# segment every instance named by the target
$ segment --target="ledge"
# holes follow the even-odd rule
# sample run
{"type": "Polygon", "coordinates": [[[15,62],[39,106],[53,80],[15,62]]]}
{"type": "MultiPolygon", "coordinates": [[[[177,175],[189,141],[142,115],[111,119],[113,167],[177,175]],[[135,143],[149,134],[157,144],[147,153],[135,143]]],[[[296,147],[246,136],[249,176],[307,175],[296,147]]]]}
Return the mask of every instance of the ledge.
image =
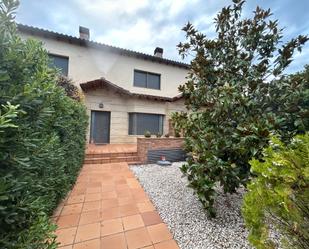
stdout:
{"type": "Polygon", "coordinates": [[[160,149],[172,149],[183,148],[184,142],[184,138],[182,137],[168,137],[170,138],[163,137],[159,138],[155,137],[145,138],[147,137],[143,137],[141,138],[137,138],[137,153],[140,160],[140,161],[144,163],[147,162],[147,158],[148,152],[149,150],[160,149]]]}

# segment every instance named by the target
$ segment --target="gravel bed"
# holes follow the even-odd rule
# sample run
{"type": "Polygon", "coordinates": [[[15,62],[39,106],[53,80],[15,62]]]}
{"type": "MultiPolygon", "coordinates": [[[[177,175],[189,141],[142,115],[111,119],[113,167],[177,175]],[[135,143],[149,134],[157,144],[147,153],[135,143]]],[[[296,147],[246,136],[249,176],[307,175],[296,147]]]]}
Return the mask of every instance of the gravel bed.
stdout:
{"type": "Polygon", "coordinates": [[[218,249],[227,248],[229,249],[252,248],[247,240],[247,234],[241,215],[240,209],[242,201],[243,190],[240,190],[240,194],[226,195],[219,191],[219,195],[216,202],[215,207],[217,211],[217,218],[213,219],[208,218],[201,204],[193,193],[193,191],[187,187],[187,179],[183,177],[179,167],[184,163],[173,163],[172,166],[164,167],[155,164],[139,166],[131,166],[132,170],[152,200],[165,223],[167,224],[173,234],[181,249],[218,249]]]}

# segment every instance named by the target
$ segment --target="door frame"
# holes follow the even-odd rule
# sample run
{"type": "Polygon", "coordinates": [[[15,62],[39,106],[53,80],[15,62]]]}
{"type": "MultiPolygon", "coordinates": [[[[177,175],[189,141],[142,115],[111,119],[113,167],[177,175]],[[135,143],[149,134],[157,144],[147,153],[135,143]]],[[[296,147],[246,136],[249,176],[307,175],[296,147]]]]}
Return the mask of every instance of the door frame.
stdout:
{"type": "Polygon", "coordinates": [[[110,136],[111,120],[111,112],[109,111],[93,110],[91,110],[90,117],[90,130],[89,143],[91,143],[92,138],[93,140],[94,119],[93,121],[94,117],[94,113],[97,112],[99,112],[108,113],[109,115],[108,133],[108,142],[106,143],[96,143],[93,141],[94,144],[110,144],[110,136]]]}

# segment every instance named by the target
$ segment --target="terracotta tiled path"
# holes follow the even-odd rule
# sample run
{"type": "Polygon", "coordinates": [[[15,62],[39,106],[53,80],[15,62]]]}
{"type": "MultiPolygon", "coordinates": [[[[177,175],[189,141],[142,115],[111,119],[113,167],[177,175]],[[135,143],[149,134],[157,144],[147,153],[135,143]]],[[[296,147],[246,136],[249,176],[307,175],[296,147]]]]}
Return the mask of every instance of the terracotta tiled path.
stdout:
{"type": "Polygon", "coordinates": [[[177,249],[178,247],[167,227],[162,221],[148,197],[126,163],[109,163],[111,164],[84,165],[76,184],[68,197],[63,204],[58,207],[53,217],[59,227],[56,232],[61,249],[135,249],[139,248],[148,249],[177,249]]]}

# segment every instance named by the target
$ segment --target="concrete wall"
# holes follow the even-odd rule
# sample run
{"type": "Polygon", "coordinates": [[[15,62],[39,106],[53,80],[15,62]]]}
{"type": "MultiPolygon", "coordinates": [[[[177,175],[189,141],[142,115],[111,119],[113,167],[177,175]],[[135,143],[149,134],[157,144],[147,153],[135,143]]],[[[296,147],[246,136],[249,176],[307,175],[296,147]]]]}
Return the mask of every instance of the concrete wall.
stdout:
{"type": "Polygon", "coordinates": [[[52,39],[28,35],[21,32],[21,36],[25,39],[30,38],[38,39],[42,41],[44,46],[50,53],[69,57],[69,77],[72,78],[77,85],[81,83],[103,77],[115,84],[136,93],[173,97],[179,94],[178,90],[178,86],[184,83],[188,70],[179,67],[137,58],[112,53],[98,49],[70,44],[66,42],[59,41],[52,39]],[[133,86],[134,69],[135,69],[161,74],[161,90],[148,89],[133,86]]]}
{"type": "MultiPolygon", "coordinates": [[[[125,95],[121,95],[110,90],[103,88],[105,89],[98,89],[94,91],[89,91],[85,96],[85,103],[87,107],[88,114],[90,117],[91,110],[104,111],[111,111],[110,143],[136,143],[137,137],[142,137],[144,136],[132,135],[128,135],[128,113],[131,112],[149,113],[156,114],[161,114],[165,115],[164,119],[164,123],[163,134],[169,133],[169,126],[168,121],[172,112],[176,110],[179,111],[185,110],[184,104],[183,100],[179,100],[174,102],[167,102],[148,100],[129,97],[125,95]],[[104,108],[99,108],[100,103],[104,103],[104,108]]],[[[88,133],[88,142],[89,140],[89,136],[90,130],[88,133]]]]}

